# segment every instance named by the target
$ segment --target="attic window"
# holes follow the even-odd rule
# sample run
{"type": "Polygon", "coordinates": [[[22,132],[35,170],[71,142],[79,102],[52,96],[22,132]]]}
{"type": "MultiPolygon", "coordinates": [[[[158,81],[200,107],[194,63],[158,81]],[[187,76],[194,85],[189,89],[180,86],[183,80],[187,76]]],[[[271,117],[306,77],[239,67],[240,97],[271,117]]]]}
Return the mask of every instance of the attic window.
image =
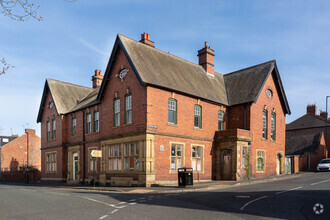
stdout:
{"type": "Polygon", "coordinates": [[[48,106],[50,109],[53,107],[53,102],[51,101],[48,106]]]}
{"type": "Polygon", "coordinates": [[[267,91],[266,89],[266,93],[269,98],[270,98],[274,95],[273,94],[272,90],[268,89],[267,91]]]}

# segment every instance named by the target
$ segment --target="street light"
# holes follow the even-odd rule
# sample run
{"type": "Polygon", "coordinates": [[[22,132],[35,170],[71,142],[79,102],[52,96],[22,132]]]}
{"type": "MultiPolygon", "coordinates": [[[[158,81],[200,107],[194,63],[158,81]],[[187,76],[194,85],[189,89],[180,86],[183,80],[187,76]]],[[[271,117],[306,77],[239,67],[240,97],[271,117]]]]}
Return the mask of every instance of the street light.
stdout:
{"type": "Polygon", "coordinates": [[[328,99],[330,96],[326,96],[326,113],[325,128],[325,139],[326,149],[329,153],[329,151],[327,143],[327,139],[328,141],[327,137],[327,133],[328,121],[328,99]]]}

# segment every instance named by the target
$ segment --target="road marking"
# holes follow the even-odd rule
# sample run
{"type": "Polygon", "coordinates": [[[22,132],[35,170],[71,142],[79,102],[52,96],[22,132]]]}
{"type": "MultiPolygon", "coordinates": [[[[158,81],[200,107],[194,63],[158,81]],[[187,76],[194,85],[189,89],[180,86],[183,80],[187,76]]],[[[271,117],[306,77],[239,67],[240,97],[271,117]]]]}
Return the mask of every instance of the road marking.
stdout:
{"type": "Polygon", "coordinates": [[[46,192],[46,193],[58,195],[69,196],[69,194],[62,193],[50,192],[46,192]]]}
{"type": "Polygon", "coordinates": [[[279,192],[275,193],[277,194],[280,194],[291,191],[296,190],[304,187],[301,186],[299,187],[298,187],[291,189],[279,192]]]}
{"type": "Polygon", "coordinates": [[[118,209],[116,209],[112,211],[111,214],[112,214],[118,211],[118,209]]]}
{"type": "Polygon", "coordinates": [[[269,196],[262,196],[264,197],[260,197],[249,202],[248,202],[240,208],[240,210],[244,210],[245,207],[254,202],[268,197],[269,196]]]}
{"type": "Polygon", "coordinates": [[[135,202],[131,202],[133,203],[129,203],[129,205],[135,205],[137,203],[135,202]]]}
{"type": "Polygon", "coordinates": [[[29,189],[25,189],[23,188],[19,190],[30,191],[36,192],[36,190],[29,189]]]}
{"type": "Polygon", "coordinates": [[[136,201],[136,199],[132,199],[127,201],[132,202],[136,201]]]}
{"type": "Polygon", "coordinates": [[[101,220],[109,216],[107,215],[105,215],[99,218],[101,220]]]}
{"type": "Polygon", "coordinates": [[[318,182],[310,184],[311,185],[315,185],[329,181],[330,181],[330,179],[326,180],[325,180],[318,182]]]}
{"type": "Polygon", "coordinates": [[[119,209],[126,207],[127,206],[115,206],[117,205],[107,203],[100,201],[90,198],[86,197],[82,197],[82,198],[95,202],[106,205],[112,207],[119,209]]]}
{"type": "Polygon", "coordinates": [[[120,204],[125,204],[127,202],[119,202],[121,203],[117,203],[119,204],[122,205],[120,204]]]}

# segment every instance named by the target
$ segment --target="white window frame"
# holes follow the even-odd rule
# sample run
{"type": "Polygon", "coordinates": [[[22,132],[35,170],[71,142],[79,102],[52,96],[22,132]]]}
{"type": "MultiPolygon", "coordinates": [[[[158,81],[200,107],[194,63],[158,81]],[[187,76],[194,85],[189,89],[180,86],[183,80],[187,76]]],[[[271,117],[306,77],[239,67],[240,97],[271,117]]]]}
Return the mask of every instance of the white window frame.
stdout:
{"type": "Polygon", "coordinates": [[[114,126],[120,126],[120,99],[118,98],[114,100],[114,126]]]}
{"type": "Polygon", "coordinates": [[[127,94],[125,97],[125,123],[127,124],[131,124],[132,122],[132,94],[127,94]]]}
{"type": "Polygon", "coordinates": [[[193,172],[197,172],[199,173],[203,172],[204,166],[204,146],[202,145],[192,145],[191,152],[191,158],[192,162],[191,162],[193,170],[193,172]]]}
{"type": "Polygon", "coordinates": [[[172,142],[174,143],[170,143],[170,172],[177,172],[178,168],[180,168],[184,167],[184,155],[185,145],[182,143],[176,143],[172,142]],[[178,151],[178,147],[181,147],[181,149],[182,150],[178,151]],[[181,155],[177,154],[179,153],[177,152],[181,152],[181,155]],[[173,152],[173,148],[174,146],[174,150],[173,152]],[[173,162],[174,160],[174,164],[173,162]]]}
{"type": "Polygon", "coordinates": [[[116,145],[111,145],[109,148],[109,170],[110,172],[117,171],[122,171],[122,148],[121,144],[114,144],[116,145]]]}
{"type": "Polygon", "coordinates": [[[89,134],[91,133],[91,113],[90,112],[86,114],[86,133],[89,134]]]}
{"type": "Polygon", "coordinates": [[[94,132],[99,132],[99,123],[100,125],[99,121],[100,123],[99,118],[99,111],[94,111],[94,132]]]}

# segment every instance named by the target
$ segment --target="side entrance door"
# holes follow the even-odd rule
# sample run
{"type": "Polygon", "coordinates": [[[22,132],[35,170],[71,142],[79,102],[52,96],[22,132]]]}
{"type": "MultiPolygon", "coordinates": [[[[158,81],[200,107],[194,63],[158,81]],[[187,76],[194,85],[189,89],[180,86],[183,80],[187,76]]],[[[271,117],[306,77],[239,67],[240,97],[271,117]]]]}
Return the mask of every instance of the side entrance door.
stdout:
{"type": "Polygon", "coordinates": [[[78,153],[74,153],[73,156],[73,180],[77,180],[78,178],[78,153]]]}
{"type": "Polygon", "coordinates": [[[231,150],[222,150],[221,153],[221,167],[220,171],[221,179],[224,180],[232,180],[232,155],[231,150]]]}

